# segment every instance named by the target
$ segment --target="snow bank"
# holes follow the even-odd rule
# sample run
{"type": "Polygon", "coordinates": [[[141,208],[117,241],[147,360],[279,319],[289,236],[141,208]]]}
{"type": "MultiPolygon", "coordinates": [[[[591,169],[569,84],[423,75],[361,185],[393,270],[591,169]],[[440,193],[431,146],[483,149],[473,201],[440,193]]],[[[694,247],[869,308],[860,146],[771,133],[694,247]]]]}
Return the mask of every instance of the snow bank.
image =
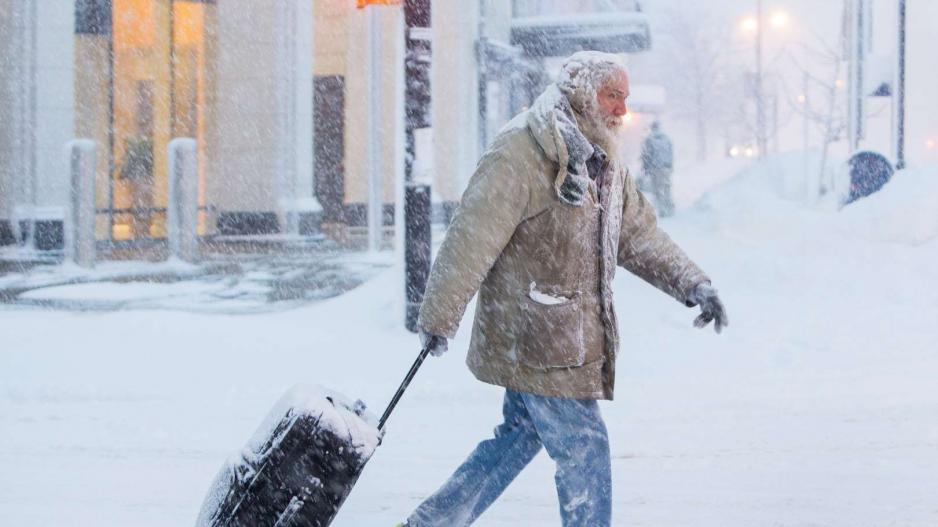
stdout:
{"type": "Polygon", "coordinates": [[[843,228],[857,235],[875,241],[895,242],[911,245],[920,245],[938,237],[938,167],[898,171],[881,190],[844,207],[840,214],[843,228]]]}
{"type": "MultiPolygon", "coordinates": [[[[694,205],[692,212],[695,216],[693,221],[701,225],[708,225],[716,232],[728,233],[732,232],[734,236],[752,239],[761,239],[795,235],[805,230],[796,226],[805,220],[806,205],[785,198],[778,181],[779,174],[783,169],[775,158],[743,165],[734,174],[721,183],[716,183],[720,179],[713,179],[714,183],[694,205]]],[[[734,166],[727,163],[726,168],[730,169],[734,166]]],[[[709,166],[720,167],[719,163],[709,166]]]]}
{"type": "MultiPolygon", "coordinates": [[[[859,242],[890,243],[915,246],[924,244],[938,238],[938,167],[899,171],[881,191],[847,206],[842,206],[844,182],[848,176],[845,164],[836,160],[830,162],[824,180],[829,191],[823,197],[806,190],[821,181],[805,172],[805,156],[798,152],[774,156],[759,162],[743,163],[721,160],[676,171],[674,189],[677,200],[684,203],[679,209],[691,222],[716,234],[727,234],[738,240],[773,239],[778,244],[784,239],[800,248],[830,245],[830,240],[843,240],[854,246],[859,242]]],[[[814,162],[813,153],[808,153],[808,166],[814,162]]]]}
{"type": "Polygon", "coordinates": [[[779,237],[822,240],[831,238],[917,245],[921,245],[938,238],[938,166],[900,171],[880,191],[846,206],[841,206],[843,182],[848,176],[843,162],[831,162],[825,177],[832,190],[820,199],[806,190],[818,180],[805,177],[804,157],[800,152],[771,157],[763,161],[749,164],[722,161],[709,163],[692,168],[696,181],[688,182],[690,173],[675,181],[675,195],[684,199],[685,207],[697,192],[703,194],[692,206],[696,222],[711,225],[715,230],[753,237],[779,237]]]}
{"type": "MultiPolygon", "coordinates": [[[[690,208],[710,190],[717,186],[722,184],[733,178],[741,172],[752,165],[752,161],[747,159],[731,158],[721,158],[700,163],[688,164],[678,164],[673,173],[672,188],[673,199],[677,209],[681,210],[690,208]]],[[[633,172],[638,175],[640,170],[633,172]]]]}
{"type": "Polygon", "coordinates": [[[820,174],[820,151],[812,150],[807,152],[795,151],[771,156],[764,160],[754,160],[742,158],[724,158],[678,165],[673,174],[673,196],[678,209],[691,208],[707,195],[727,191],[734,194],[733,199],[747,198],[782,200],[814,205],[820,201],[826,209],[835,209],[828,204],[837,202],[848,185],[845,159],[829,155],[822,178],[820,174]],[[827,198],[819,200],[817,190],[823,186],[829,189],[827,198]]]}

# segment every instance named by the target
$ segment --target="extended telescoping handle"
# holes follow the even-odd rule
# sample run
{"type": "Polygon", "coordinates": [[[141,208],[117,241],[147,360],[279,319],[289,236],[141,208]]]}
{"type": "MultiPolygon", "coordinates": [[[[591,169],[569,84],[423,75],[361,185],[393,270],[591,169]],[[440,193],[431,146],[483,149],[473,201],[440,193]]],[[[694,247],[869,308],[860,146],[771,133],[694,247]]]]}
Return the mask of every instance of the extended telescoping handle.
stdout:
{"type": "Polygon", "coordinates": [[[431,350],[429,345],[423,348],[402,382],[380,419],[378,429],[383,431],[385,424],[391,413],[401,398],[404,392],[416,374],[418,370],[431,350]]]}

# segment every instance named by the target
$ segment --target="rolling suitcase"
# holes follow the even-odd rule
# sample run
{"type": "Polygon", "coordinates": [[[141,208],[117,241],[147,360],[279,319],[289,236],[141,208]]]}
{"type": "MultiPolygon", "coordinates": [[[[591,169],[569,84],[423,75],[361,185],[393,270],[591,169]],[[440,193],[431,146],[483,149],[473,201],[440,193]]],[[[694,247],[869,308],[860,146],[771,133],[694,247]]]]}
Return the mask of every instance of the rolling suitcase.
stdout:
{"type": "Polygon", "coordinates": [[[376,420],[361,401],[352,402],[339,394],[320,388],[297,386],[287,392],[276,405],[242,452],[226,463],[215,479],[203,504],[196,527],[325,527],[330,524],[350,492],[381,439],[386,421],[429,352],[429,348],[423,348],[380,419],[376,420]]]}

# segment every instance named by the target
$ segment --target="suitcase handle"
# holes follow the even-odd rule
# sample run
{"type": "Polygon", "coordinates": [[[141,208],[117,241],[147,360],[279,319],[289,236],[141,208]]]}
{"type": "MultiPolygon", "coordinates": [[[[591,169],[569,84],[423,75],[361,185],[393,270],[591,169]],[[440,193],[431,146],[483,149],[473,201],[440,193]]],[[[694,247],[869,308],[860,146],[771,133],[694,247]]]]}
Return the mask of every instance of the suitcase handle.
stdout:
{"type": "Polygon", "coordinates": [[[426,358],[430,351],[430,347],[428,346],[423,348],[402,382],[380,419],[377,430],[382,431],[389,416],[398,403],[407,387],[415,376],[418,370],[426,358]]]}

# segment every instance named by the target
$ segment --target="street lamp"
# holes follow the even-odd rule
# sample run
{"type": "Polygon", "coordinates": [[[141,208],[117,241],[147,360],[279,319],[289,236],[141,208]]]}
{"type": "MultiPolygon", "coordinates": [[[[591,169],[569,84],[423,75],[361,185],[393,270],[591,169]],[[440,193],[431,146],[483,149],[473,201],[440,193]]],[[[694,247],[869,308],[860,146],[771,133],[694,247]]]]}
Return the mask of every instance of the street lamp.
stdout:
{"type": "MultiPolygon", "coordinates": [[[[762,51],[763,45],[763,11],[762,0],[756,0],[756,14],[748,16],[742,20],[740,25],[743,31],[755,34],[755,57],[756,67],[754,93],[756,105],[756,127],[757,153],[760,158],[764,157],[768,147],[765,101],[763,86],[763,55],[762,51]]],[[[772,27],[779,30],[787,27],[789,23],[789,15],[785,12],[780,10],[774,12],[770,17],[769,22],[772,27]]]]}
{"type": "Polygon", "coordinates": [[[773,28],[778,29],[782,29],[787,27],[789,22],[789,18],[787,13],[783,11],[777,11],[771,15],[770,20],[770,24],[773,28]]]}

